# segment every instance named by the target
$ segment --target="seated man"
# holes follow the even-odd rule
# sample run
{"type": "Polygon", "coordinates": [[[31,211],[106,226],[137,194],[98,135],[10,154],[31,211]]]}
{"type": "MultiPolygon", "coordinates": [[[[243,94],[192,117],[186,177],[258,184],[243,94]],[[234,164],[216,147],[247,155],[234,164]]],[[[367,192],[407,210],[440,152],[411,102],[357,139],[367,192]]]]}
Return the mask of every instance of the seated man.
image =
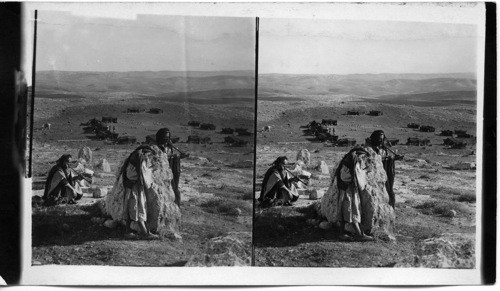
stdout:
{"type": "Polygon", "coordinates": [[[159,237],[149,232],[146,226],[147,216],[147,210],[146,189],[150,189],[152,185],[152,166],[150,165],[146,156],[151,153],[151,149],[147,146],[141,146],[132,152],[125,162],[120,172],[123,177],[123,184],[125,191],[123,218],[126,220],[126,227],[125,238],[136,238],[136,236],[131,229],[131,221],[136,221],[140,230],[140,239],[158,239],[159,237]]]}
{"type": "Polygon", "coordinates": [[[260,196],[258,200],[260,203],[261,207],[266,207],[278,205],[282,205],[287,206],[291,205],[291,202],[295,202],[299,196],[295,183],[298,181],[298,178],[294,177],[287,171],[286,167],[288,160],[286,156],[280,156],[272,163],[270,168],[269,168],[264,176],[260,196]]]}
{"type": "Polygon", "coordinates": [[[84,177],[75,174],[72,170],[70,165],[74,163],[70,154],[63,154],[57,161],[55,166],[53,166],[49,172],[45,185],[44,193],[43,197],[44,205],[49,206],[55,205],[61,203],[75,204],[83,195],[80,190],[77,182],[76,181],[84,177]]]}

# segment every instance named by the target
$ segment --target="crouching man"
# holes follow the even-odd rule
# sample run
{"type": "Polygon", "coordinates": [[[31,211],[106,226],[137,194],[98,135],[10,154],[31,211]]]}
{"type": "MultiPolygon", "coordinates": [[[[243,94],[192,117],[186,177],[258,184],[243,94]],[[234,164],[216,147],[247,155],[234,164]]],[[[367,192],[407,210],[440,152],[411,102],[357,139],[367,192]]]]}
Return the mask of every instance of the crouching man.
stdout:
{"type": "Polygon", "coordinates": [[[75,204],[83,195],[78,185],[77,181],[83,179],[83,177],[74,173],[71,168],[71,166],[74,162],[70,154],[63,154],[57,161],[55,165],[50,170],[45,185],[43,198],[45,206],[53,206],[62,203],[75,204]]]}
{"type": "Polygon", "coordinates": [[[280,156],[272,163],[270,168],[269,168],[264,176],[260,196],[258,200],[261,207],[266,207],[278,205],[289,206],[298,199],[299,195],[295,184],[299,179],[295,177],[292,177],[286,169],[286,165],[288,164],[288,160],[286,156],[280,156]]]}

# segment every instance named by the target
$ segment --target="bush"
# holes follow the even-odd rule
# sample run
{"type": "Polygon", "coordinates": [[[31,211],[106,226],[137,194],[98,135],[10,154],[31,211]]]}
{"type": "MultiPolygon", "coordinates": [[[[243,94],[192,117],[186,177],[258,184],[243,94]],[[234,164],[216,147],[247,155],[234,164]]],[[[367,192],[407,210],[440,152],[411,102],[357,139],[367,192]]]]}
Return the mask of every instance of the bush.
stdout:
{"type": "Polygon", "coordinates": [[[200,205],[201,207],[205,208],[205,211],[211,213],[227,215],[232,216],[238,216],[243,213],[251,213],[252,209],[252,204],[241,200],[226,199],[220,198],[213,198],[205,202],[200,205]],[[237,208],[241,210],[240,214],[237,208]]]}

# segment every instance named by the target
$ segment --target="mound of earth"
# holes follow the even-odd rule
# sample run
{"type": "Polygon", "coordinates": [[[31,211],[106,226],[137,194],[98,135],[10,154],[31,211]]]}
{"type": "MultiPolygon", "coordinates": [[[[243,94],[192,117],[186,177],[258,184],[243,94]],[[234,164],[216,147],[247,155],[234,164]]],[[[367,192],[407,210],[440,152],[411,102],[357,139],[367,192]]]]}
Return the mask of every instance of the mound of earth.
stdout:
{"type": "Polygon", "coordinates": [[[475,241],[474,236],[470,234],[450,233],[446,233],[441,236],[427,239],[422,242],[413,262],[396,264],[396,267],[412,267],[435,268],[446,268],[469,269],[474,268],[475,264],[475,241]]]}

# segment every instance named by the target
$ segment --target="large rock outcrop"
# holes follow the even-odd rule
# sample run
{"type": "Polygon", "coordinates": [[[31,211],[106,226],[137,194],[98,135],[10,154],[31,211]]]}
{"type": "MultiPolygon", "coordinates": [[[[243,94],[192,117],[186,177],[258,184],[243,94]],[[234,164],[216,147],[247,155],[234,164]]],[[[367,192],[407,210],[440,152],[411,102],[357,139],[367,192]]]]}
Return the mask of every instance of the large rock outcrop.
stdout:
{"type": "MultiPolygon", "coordinates": [[[[147,226],[151,231],[166,237],[178,237],[181,214],[179,207],[174,203],[175,197],[171,184],[172,173],[169,167],[167,155],[160,150],[157,146],[152,146],[153,153],[149,158],[153,168],[152,175],[152,179],[153,183],[151,189],[146,189],[147,209],[147,226]]],[[[114,220],[123,220],[123,214],[124,193],[123,180],[120,170],[123,166],[120,166],[117,173],[117,179],[111,191],[106,197],[106,213],[110,215],[114,220]]]]}
{"type": "MultiPolygon", "coordinates": [[[[394,210],[389,204],[389,197],[385,187],[385,183],[387,176],[383,168],[381,157],[370,150],[370,156],[361,156],[362,167],[357,167],[356,173],[359,186],[359,192],[361,204],[361,229],[370,231],[376,235],[379,231],[383,235],[392,235],[395,218],[395,214],[394,210]]],[[[338,205],[339,193],[335,176],[335,171],[332,172],[331,182],[327,191],[321,200],[319,209],[320,215],[324,217],[330,222],[337,223],[339,219],[339,209],[338,205]]]]}
{"type": "Polygon", "coordinates": [[[204,267],[217,266],[251,266],[251,232],[233,232],[227,234],[227,236],[216,237],[207,242],[204,252],[202,254],[191,257],[185,266],[194,267],[199,267],[206,266],[204,267]]]}

